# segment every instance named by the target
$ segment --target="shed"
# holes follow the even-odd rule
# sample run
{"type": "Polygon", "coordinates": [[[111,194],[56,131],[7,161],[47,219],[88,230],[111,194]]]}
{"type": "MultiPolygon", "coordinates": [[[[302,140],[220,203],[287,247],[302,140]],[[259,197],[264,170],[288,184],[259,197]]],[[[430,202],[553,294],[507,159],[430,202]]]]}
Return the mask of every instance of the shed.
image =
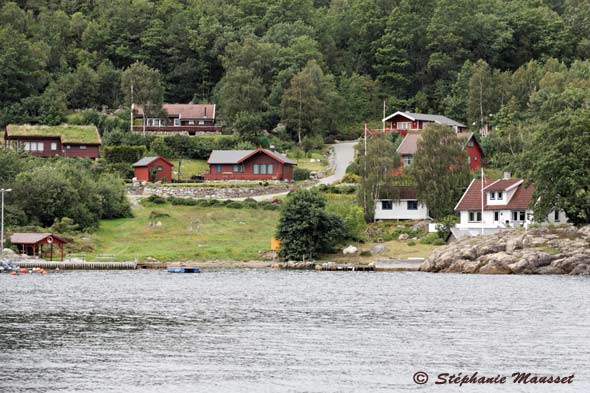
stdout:
{"type": "Polygon", "coordinates": [[[64,258],[64,244],[68,242],[61,237],[48,233],[14,233],[10,238],[10,242],[18,247],[21,253],[34,256],[38,256],[42,258],[46,255],[46,250],[43,249],[43,245],[50,245],[49,255],[51,261],[53,258],[53,249],[54,244],[59,247],[61,255],[62,262],[64,258]]]}
{"type": "Polygon", "coordinates": [[[144,157],[132,165],[134,169],[134,175],[137,180],[149,182],[152,181],[159,181],[164,180],[170,182],[172,181],[172,169],[174,166],[170,161],[163,157],[159,156],[153,157],[144,157]]]}

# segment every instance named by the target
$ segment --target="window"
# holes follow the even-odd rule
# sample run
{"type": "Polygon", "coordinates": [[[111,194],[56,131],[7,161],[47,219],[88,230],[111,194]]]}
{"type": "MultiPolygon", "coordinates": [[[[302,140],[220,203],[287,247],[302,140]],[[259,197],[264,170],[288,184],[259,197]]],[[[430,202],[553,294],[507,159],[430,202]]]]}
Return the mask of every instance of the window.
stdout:
{"type": "Polygon", "coordinates": [[[403,158],[403,162],[404,166],[408,166],[412,164],[413,159],[413,155],[404,155],[403,158]]]}
{"type": "Polygon", "coordinates": [[[503,192],[499,191],[497,194],[497,198],[498,200],[502,200],[503,198],[503,192]]]}
{"type": "Polygon", "coordinates": [[[260,174],[260,165],[258,164],[254,164],[253,167],[253,173],[256,174],[260,174]]]}
{"type": "Polygon", "coordinates": [[[496,198],[496,193],[494,192],[490,192],[490,198],[488,199],[493,200],[497,199],[496,198]]]}
{"type": "Polygon", "coordinates": [[[398,122],[397,125],[398,125],[398,129],[409,130],[411,127],[411,122],[398,122]]]}
{"type": "Polygon", "coordinates": [[[56,151],[57,149],[57,143],[53,142],[52,142],[50,146],[51,151],[56,151]]]}
{"type": "Polygon", "coordinates": [[[525,211],[513,211],[512,214],[513,221],[525,221],[526,217],[525,211]]]}
{"type": "Polygon", "coordinates": [[[407,210],[418,210],[418,202],[416,201],[407,201],[407,210]]]}
{"type": "Polygon", "coordinates": [[[30,148],[30,144],[29,142],[25,142],[24,145],[24,151],[30,151],[31,147],[30,148]]]}
{"type": "Polygon", "coordinates": [[[83,145],[81,145],[79,146],[80,150],[86,150],[87,148],[87,146],[83,145]]]}
{"type": "Polygon", "coordinates": [[[267,167],[267,174],[273,174],[274,172],[273,164],[268,164],[267,167]]]}
{"type": "Polygon", "coordinates": [[[237,173],[242,173],[244,172],[244,168],[243,165],[233,165],[232,172],[237,173]]]}
{"type": "Polygon", "coordinates": [[[477,158],[479,157],[475,156],[473,157],[474,161],[477,161],[479,159],[477,158]]]}
{"type": "Polygon", "coordinates": [[[68,145],[67,144],[66,149],[71,149],[71,147],[72,146],[68,145]]]}
{"type": "Polygon", "coordinates": [[[554,211],[554,220],[555,222],[559,222],[560,220],[559,215],[559,211],[554,211]]]}
{"type": "Polygon", "coordinates": [[[391,200],[384,200],[380,202],[382,203],[381,204],[382,210],[392,210],[393,206],[393,204],[391,200]]]}
{"type": "Polygon", "coordinates": [[[469,147],[473,147],[474,145],[472,140],[469,140],[468,144],[466,145],[469,147]]]}
{"type": "Polygon", "coordinates": [[[44,143],[41,142],[37,144],[38,151],[44,151],[44,143]]]}
{"type": "Polygon", "coordinates": [[[161,166],[157,166],[156,169],[156,171],[161,172],[163,171],[163,167],[161,166]]]}
{"type": "Polygon", "coordinates": [[[174,126],[179,126],[181,125],[181,121],[180,118],[174,118],[174,126]]]}
{"type": "Polygon", "coordinates": [[[481,211],[470,211],[469,214],[469,222],[481,222],[482,218],[481,211]]]}
{"type": "Polygon", "coordinates": [[[24,145],[24,151],[31,152],[38,152],[36,151],[43,152],[44,150],[44,143],[42,142],[25,142],[24,145]]]}
{"type": "Polygon", "coordinates": [[[494,214],[494,221],[497,222],[499,221],[499,217],[500,213],[497,211],[495,211],[494,214]]]}
{"type": "Polygon", "coordinates": [[[190,125],[194,125],[194,121],[192,120],[191,120],[187,123],[190,125]]]}
{"type": "Polygon", "coordinates": [[[222,165],[218,164],[216,166],[216,173],[221,173],[222,169],[222,165]]]}
{"type": "Polygon", "coordinates": [[[204,121],[201,120],[197,123],[200,125],[204,125],[205,124],[204,121]]]}
{"type": "Polygon", "coordinates": [[[254,174],[272,174],[274,173],[274,169],[273,164],[253,164],[253,170],[254,174]]]}

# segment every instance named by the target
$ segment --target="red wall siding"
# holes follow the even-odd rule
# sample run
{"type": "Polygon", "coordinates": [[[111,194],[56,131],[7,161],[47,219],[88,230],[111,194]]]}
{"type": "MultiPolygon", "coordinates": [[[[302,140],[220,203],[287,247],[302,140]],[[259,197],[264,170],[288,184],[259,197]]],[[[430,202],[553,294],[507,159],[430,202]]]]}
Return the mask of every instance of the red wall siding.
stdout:
{"type": "Polygon", "coordinates": [[[70,157],[98,158],[100,155],[99,146],[93,145],[81,145],[65,144],[63,150],[63,156],[70,157]],[[86,149],[81,149],[80,146],[86,146],[86,149]]]}
{"type": "Polygon", "coordinates": [[[151,168],[157,168],[158,166],[162,166],[162,171],[156,171],[156,181],[164,180],[168,182],[172,182],[172,166],[165,161],[160,158],[151,163],[145,167],[134,167],[134,173],[135,177],[140,181],[150,181],[150,176],[151,168]]]}
{"type": "Polygon", "coordinates": [[[293,177],[293,165],[284,165],[263,153],[261,152],[243,162],[244,169],[244,173],[236,173],[232,172],[234,166],[230,164],[222,164],[221,173],[217,173],[216,169],[217,165],[215,164],[210,164],[210,172],[204,176],[206,180],[285,180],[292,181],[293,177]],[[254,164],[273,164],[273,174],[254,174],[254,164]]]}
{"type": "Polygon", "coordinates": [[[24,137],[20,137],[17,139],[11,139],[6,141],[19,149],[23,149],[26,142],[32,143],[36,142],[37,143],[41,142],[44,143],[44,151],[30,151],[26,153],[34,156],[49,157],[62,156],[69,157],[98,158],[100,154],[99,151],[99,146],[95,145],[84,145],[87,149],[80,149],[80,145],[68,144],[62,145],[59,138],[42,138],[34,137],[28,138],[24,137]],[[57,143],[56,150],[51,150],[51,143],[57,143]]]}
{"type": "Polygon", "coordinates": [[[481,167],[482,153],[482,152],[479,147],[478,144],[474,143],[473,146],[466,146],[465,149],[466,152],[469,157],[469,162],[470,170],[476,170],[480,168],[481,167]]]}

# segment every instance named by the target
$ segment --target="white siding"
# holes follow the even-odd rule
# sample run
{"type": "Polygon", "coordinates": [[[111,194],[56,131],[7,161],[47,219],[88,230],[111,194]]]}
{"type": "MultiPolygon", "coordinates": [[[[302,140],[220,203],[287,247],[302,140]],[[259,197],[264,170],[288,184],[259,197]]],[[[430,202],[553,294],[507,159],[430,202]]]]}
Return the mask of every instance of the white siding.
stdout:
{"type": "Polygon", "coordinates": [[[422,220],[428,218],[428,210],[424,204],[418,203],[418,210],[407,210],[407,202],[416,200],[407,200],[403,199],[398,201],[394,200],[377,200],[375,203],[375,220],[422,220]],[[392,201],[392,210],[382,210],[382,201],[392,201]]]}

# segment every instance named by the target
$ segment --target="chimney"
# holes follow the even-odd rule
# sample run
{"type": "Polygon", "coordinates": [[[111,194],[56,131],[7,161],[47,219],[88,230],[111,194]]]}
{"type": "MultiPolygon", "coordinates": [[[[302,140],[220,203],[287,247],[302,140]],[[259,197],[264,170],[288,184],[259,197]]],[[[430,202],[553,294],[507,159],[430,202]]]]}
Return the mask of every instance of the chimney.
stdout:
{"type": "Polygon", "coordinates": [[[511,177],[511,172],[507,171],[505,171],[503,175],[503,179],[510,179],[511,177]]]}

